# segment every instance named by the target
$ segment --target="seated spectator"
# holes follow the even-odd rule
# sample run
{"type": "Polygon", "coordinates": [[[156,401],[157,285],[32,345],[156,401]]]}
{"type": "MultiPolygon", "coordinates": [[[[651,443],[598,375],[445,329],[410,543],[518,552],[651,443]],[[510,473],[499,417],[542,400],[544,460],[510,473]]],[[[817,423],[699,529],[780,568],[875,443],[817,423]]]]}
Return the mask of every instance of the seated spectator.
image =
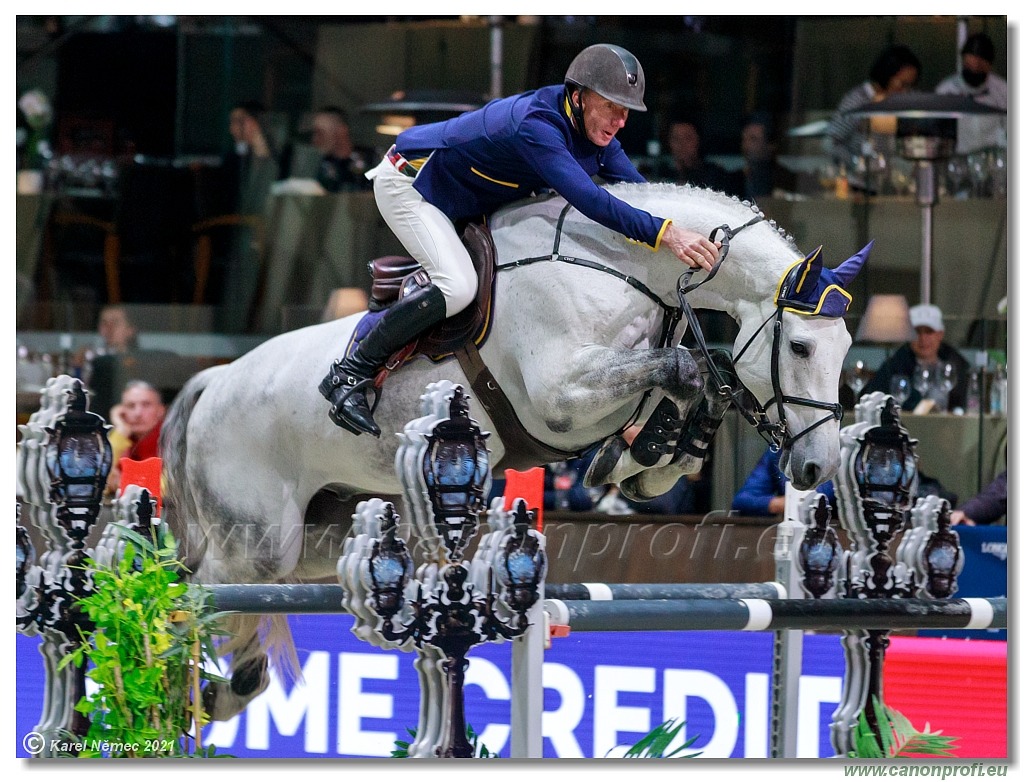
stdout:
{"type": "Polygon", "coordinates": [[[989,525],[997,522],[1005,516],[1007,511],[1007,471],[1004,470],[978,494],[967,501],[959,508],[953,511],[950,516],[951,524],[956,525],[974,526],[979,525],[989,525]]]}
{"type": "Polygon", "coordinates": [[[744,199],[753,201],[758,198],[771,196],[774,190],[778,188],[793,192],[796,188],[795,176],[778,163],[776,143],[773,132],[773,123],[767,115],[755,114],[746,122],[742,129],[740,146],[744,162],[743,168],[732,175],[733,180],[727,191],[744,199]]]}
{"type": "MultiPolygon", "coordinates": [[[[784,512],[786,487],[788,480],[779,467],[780,452],[773,451],[769,448],[764,453],[734,498],[731,509],[745,516],[771,516],[780,515],[784,512]]],[[[828,481],[816,488],[818,492],[827,496],[831,504],[835,507],[835,494],[832,482],[828,481]]]]}
{"type": "MultiPolygon", "coordinates": [[[[956,384],[949,393],[948,404],[950,410],[966,407],[966,397],[970,374],[970,365],[956,349],[943,341],[945,331],[942,311],[936,305],[920,304],[910,308],[910,321],[915,330],[915,337],[911,342],[901,347],[881,365],[873,377],[861,391],[861,396],[876,391],[889,393],[893,376],[900,375],[913,379],[916,367],[937,367],[945,362],[953,364],[956,371],[956,384]]],[[[902,404],[902,410],[913,411],[922,399],[921,393],[913,387],[910,394],[902,404]]]]}
{"type": "Polygon", "coordinates": [[[326,191],[332,193],[350,190],[362,190],[372,188],[372,183],[364,176],[369,158],[367,152],[357,149],[352,142],[347,117],[343,110],[334,106],[326,106],[317,111],[313,120],[312,142],[322,157],[320,161],[316,178],[326,191]]]}
{"type": "MultiPolygon", "coordinates": [[[[979,32],[968,37],[961,49],[961,71],[944,78],[935,89],[936,94],[968,95],[982,104],[996,108],[1008,109],[1008,85],[1004,78],[992,72],[992,67],[995,60],[995,45],[987,33],[979,32]]],[[[1006,117],[997,115],[969,115],[958,118],[957,153],[965,154],[992,147],[1005,147],[1007,142],[1006,117]]]]}
{"type": "Polygon", "coordinates": [[[715,163],[704,159],[701,150],[701,137],[696,123],[689,119],[677,118],[670,123],[667,140],[671,159],[657,163],[652,171],[644,173],[650,181],[665,181],[724,191],[729,185],[730,176],[724,168],[715,163]]]}
{"type": "Polygon", "coordinates": [[[119,304],[105,305],[101,310],[97,328],[101,343],[97,351],[100,355],[113,354],[124,354],[136,349],[138,345],[138,329],[124,306],[119,304]]]}
{"type": "Polygon", "coordinates": [[[125,458],[137,461],[159,456],[158,447],[159,436],[166,410],[162,395],[153,385],[141,380],[132,380],[127,383],[122,393],[120,403],[111,409],[111,422],[114,428],[109,431],[108,438],[113,450],[113,465],[107,481],[107,492],[116,494],[120,481],[120,459],[125,458]]]}

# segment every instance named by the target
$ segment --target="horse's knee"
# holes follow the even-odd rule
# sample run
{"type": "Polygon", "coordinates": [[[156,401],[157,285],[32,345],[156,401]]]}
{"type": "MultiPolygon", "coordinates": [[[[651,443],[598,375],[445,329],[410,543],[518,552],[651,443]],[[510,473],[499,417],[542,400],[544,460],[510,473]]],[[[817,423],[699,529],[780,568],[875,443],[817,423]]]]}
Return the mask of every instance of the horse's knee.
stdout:
{"type": "Polygon", "coordinates": [[[675,350],[676,362],[673,393],[684,405],[700,397],[703,392],[705,383],[698,363],[689,351],[683,350],[675,350]]]}

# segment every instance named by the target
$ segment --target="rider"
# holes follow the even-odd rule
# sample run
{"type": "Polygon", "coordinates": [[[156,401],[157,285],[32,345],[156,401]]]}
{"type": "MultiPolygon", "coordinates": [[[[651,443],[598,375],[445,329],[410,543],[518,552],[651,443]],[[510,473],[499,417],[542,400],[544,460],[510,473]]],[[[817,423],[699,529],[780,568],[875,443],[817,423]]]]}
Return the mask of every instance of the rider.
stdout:
{"type": "Polygon", "coordinates": [[[375,376],[388,357],[440,321],[465,309],[475,298],[477,281],[472,262],[455,229],[455,221],[482,215],[545,188],[554,190],[587,217],[657,252],[663,245],[690,267],[709,270],[719,257],[720,243],[624,203],[593,182],[594,174],[610,182],[644,182],[614,137],[624,125],[630,110],[644,111],[644,72],[638,60],[624,48],[598,43],[581,51],[569,66],[563,83],[493,101],[481,108],[443,122],[413,127],[401,133],[380,164],[366,175],[374,181],[375,200],[386,222],[413,258],[428,272],[432,285],[412,291],[391,306],[365,336],[334,364],[318,388],[331,403],[330,420],[352,432],[381,435],[365,396],[375,376]]]}

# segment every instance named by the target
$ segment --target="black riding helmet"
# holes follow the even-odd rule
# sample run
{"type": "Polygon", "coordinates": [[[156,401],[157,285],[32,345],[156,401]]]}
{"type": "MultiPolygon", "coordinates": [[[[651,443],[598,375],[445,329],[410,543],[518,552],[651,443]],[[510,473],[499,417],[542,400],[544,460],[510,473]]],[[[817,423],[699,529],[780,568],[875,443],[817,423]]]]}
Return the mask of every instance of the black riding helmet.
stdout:
{"type": "Polygon", "coordinates": [[[643,112],[647,110],[644,103],[645,79],[643,69],[636,57],[621,47],[610,44],[596,44],[586,48],[577,55],[569,66],[565,77],[566,97],[578,128],[582,133],[584,128],[581,109],[572,103],[571,92],[581,88],[588,88],[606,99],[631,110],[643,112]]]}

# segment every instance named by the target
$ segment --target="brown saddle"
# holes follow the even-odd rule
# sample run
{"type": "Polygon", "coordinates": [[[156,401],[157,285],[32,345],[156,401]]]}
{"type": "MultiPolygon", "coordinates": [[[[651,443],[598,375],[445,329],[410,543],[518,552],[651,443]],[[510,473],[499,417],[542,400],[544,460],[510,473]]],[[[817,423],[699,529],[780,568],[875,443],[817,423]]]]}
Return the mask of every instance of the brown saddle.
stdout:
{"type": "MultiPolygon", "coordinates": [[[[477,294],[474,302],[457,314],[442,321],[420,337],[413,350],[403,350],[399,364],[417,355],[425,355],[435,362],[447,357],[469,341],[479,346],[486,338],[491,322],[496,253],[490,232],[486,226],[470,222],[463,232],[462,239],[472,259],[478,280],[477,294]]],[[[371,312],[384,309],[402,297],[407,291],[431,284],[429,277],[417,261],[406,256],[384,256],[371,261],[369,265],[373,279],[369,308],[371,312]]]]}

